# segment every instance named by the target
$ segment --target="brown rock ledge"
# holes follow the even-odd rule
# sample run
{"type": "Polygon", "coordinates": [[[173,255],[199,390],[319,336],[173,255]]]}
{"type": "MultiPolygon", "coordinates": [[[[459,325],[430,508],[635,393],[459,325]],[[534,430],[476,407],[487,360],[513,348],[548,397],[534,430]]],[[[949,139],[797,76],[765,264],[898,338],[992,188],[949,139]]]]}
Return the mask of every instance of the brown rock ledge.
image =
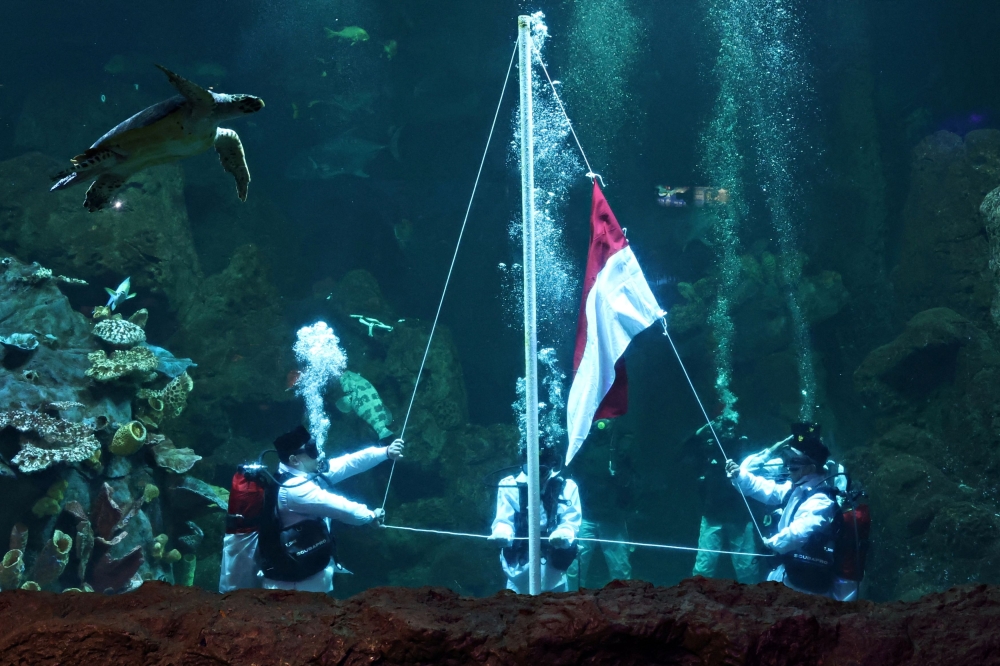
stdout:
{"type": "Polygon", "coordinates": [[[116,596],[76,593],[56,594],[17,591],[0,594],[0,664],[168,665],[269,664],[761,664],[884,665],[991,664],[1000,662],[1000,588],[983,586],[957,588],[910,603],[840,603],[800,594],[771,582],[755,586],[697,578],[666,589],[639,582],[613,583],[603,590],[532,598],[505,593],[483,599],[464,598],[442,588],[376,588],[343,601],[316,594],[253,590],[224,595],[151,582],[132,593],[116,596]]]}

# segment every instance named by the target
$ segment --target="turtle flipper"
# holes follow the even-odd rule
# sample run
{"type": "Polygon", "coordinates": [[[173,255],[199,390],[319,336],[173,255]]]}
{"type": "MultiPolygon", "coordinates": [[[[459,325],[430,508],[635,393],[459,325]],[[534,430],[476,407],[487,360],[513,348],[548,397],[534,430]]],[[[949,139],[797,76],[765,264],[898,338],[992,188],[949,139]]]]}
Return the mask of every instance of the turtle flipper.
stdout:
{"type": "Polygon", "coordinates": [[[162,66],[157,64],[156,67],[166,74],[170,83],[186,98],[197,108],[204,108],[210,111],[216,102],[211,92],[187,80],[162,66]]]}
{"type": "Polygon", "coordinates": [[[224,169],[235,177],[239,197],[242,202],[246,200],[250,178],[243,148],[237,133],[230,129],[218,128],[216,133],[215,146],[224,169]]]}
{"type": "Polygon", "coordinates": [[[79,174],[71,170],[61,172],[54,177],[57,181],[50,189],[50,191],[55,191],[63,189],[82,182],[83,178],[78,178],[79,174]]]}
{"type": "Polygon", "coordinates": [[[87,176],[86,172],[104,165],[107,160],[115,158],[115,162],[124,155],[109,148],[93,148],[71,159],[72,166],[54,175],[51,180],[57,181],[50,189],[50,191],[60,190],[90,179],[77,176],[87,176]]]}
{"type": "Polygon", "coordinates": [[[102,174],[88,189],[84,205],[90,212],[94,212],[103,208],[107,205],[115,193],[124,183],[126,179],[121,176],[113,174],[102,174]]]}

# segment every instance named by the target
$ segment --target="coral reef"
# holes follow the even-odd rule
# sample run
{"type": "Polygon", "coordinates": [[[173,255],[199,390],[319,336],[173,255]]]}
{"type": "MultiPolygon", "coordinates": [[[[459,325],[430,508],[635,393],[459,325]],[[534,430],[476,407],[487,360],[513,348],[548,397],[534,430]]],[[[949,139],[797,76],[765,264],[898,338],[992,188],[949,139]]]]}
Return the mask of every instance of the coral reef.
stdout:
{"type": "Polygon", "coordinates": [[[109,358],[103,349],[87,354],[91,365],[85,375],[101,382],[109,382],[122,379],[145,381],[149,379],[152,373],[157,367],[158,361],[154,353],[148,347],[138,347],[133,349],[113,351],[109,358]]]}
{"type": "Polygon", "coordinates": [[[69,560],[70,552],[73,543],[72,538],[57,529],[53,533],[52,538],[46,541],[40,552],[37,556],[31,573],[30,578],[42,588],[48,587],[56,581],[63,572],[69,560]]]}
{"type": "Polygon", "coordinates": [[[146,341],[145,330],[140,326],[128,320],[123,320],[120,315],[114,315],[110,318],[101,320],[94,324],[93,333],[97,338],[114,347],[129,348],[146,341]]]}
{"type": "Polygon", "coordinates": [[[197,461],[201,460],[202,456],[196,455],[191,448],[178,448],[169,440],[160,435],[156,435],[157,441],[151,444],[150,449],[157,465],[176,474],[181,474],[189,471],[197,461]]]}
{"type": "Polygon", "coordinates": [[[22,585],[25,567],[23,556],[23,552],[19,549],[12,549],[7,552],[0,563],[0,591],[18,589],[22,585]]]}
{"type": "Polygon", "coordinates": [[[108,449],[114,454],[120,456],[128,456],[134,454],[145,444],[147,437],[147,431],[145,426],[139,421],[131,421],[118,428],[114,435],[111,443],[108,449]]]}
{"type": "Polygon", "coordinates": [[[100,444],[93,434],[93,429],[83,424],[73,423],[39,413],[25,410],[10,410],[5,412],[0,412],[0,429],[11,426],[24,433],[35,433],[38,437],[37,441],[22,440],[20,452],[11,460],[23,472],[30,473],[42,470],[56,463],[69,463],[87,460],[100,448],[100,444]]]}
{"type": "Polygon", "coordinates": [[[175,418],[181,414],[187,402],[187,396],[193,389],[193,381],[185,371],[179,376],[171,380],[164,388],[156,390],[152,389],[142,389],[137,394],[137,398],[149,400],[153,399],[160,403],[150,403],[150,406],[160,405],[160,419],[168,419],[175,418]]]}

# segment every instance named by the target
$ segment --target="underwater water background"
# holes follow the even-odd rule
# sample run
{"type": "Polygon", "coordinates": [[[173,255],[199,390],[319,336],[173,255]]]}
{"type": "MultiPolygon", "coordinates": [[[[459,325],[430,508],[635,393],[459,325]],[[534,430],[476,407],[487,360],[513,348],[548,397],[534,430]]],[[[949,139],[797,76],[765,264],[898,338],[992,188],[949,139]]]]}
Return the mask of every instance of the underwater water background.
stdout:
{"type": "MultiPolygon", "coordinates": [[[[876,600],[910,598],[955,584],[1000,581],[1000,374],[1000,214],[982,203],[1000,182],[1000,60],[996,44],[1000,7],[989,2],[902,1],[811,3],[794,0],[547,0],[539,3],[400,0],[333,0],[138,3],[8,2],[0,34],[0,251],[90,284],[61,288],[79,321],[128,275],[138,296],[122,312],[148,308],[147,339],[197,363],[185,412],[161,427],[162,435],[202,457],[185,474],[165,473],[142,450],[119,464],[103,431],[103,471],[70,472],[71,464],[0,480],[0,535],[22,522],[29,528],[28,552],[37,553],[59,525],[68,495],[47,495],[62,480],[85,507],[106,477],[127,506],[153,478],[163,494],[149,500],[132,541],[146,553],[146,577],[166,577],[171,568],[151,553],[161,532],[198,561],[195,583],[212,589],[217,583],[223,512],[170,490],[185,476],[227,489],[232,472],[302,420],[304,409],[294,390],[294,331],[322,318],[338,332],[352,370],[372,382],[400,428],[515,41],[517,14],[544,11],[550,37],[543,54],[595,171],[669,320],[685,363],[711,416],[735,409],[744,455],[785,437],[790,423],[806,416],[821,423],[832,453],[867,488],[873,512],[873,543],[863,595],[876,600]],[[174,93],[154,62],[217,92],[257,94],[267,105],[260,113],[225,123],[242,138],[252,179],[244,204],[212,152],[153,170],[121,193],[122,209],[87,214],[80,206],[84,188],[49,194],[49,177],[117,123],[174,93]],[[656,187],[726,187],[734,197],[722,207],[663,206],[656,187]],[[369,316],[395,328],[369,331],[354,315],[369,316]],[[64,504],[47,512],[31,510],[46,496],[64,504]],[[191,520],[205,536],[185,543],[191,520]],[[357,25],[365,39],[333,34],[357,25]]],[[[510,231],[520,214],[520,181],[513,155],[516,86],[511,78],[407,434],[407,456],[396,468],[386,507],[389,523],[485,534],[492,516],[494,471],[516,463],[515,384],[523,372],[521,323],[516,316],[520,244],[510,231]]],[[[704,508],[705,480],[725,462],[690,447],[689,438],[704,422],[672,350],[655,326],[629,348],[630,410],[606,433],[595,433],[569,471],[582,488],[585,514],[624,524],[635,541],[694,546],[704,508]]],[[[486,595],[504,587],[495,550],[480,542],[346,527],[337,530],[340,556],[354,577],[337,577],[338,597],[377,585],[445,585],[465,594],[486,595]]],[[[551,261],[583,271],[587,245],[590,183],[572,145],[556,126],[556,144],[578,172],[553,171],[551,261]]],[[[542,339],[569,375],[580,287],[572,284],[544,302],[542,339]]],[[[632,555],[633,577],[669,585],[691,574],[694,556],[639,548],[632,555]]],[[[329,391],[330,453],[355,450],[376,438],[362,418],[338,410],[329,391]]],[[[379,507],[390,471],[384,466],[342,484],[345,495],[379,507]]],[[[0,409],[27,408],[20,368],[4,368],[0,409]]],[[[0,453],[10,463],[20,435],[10,428],[0,433],[0,453]]],[[[588,584],[606,583],[598,556],[588,584]]],[[[717,575],[734,576],[724,560],[717,575]]]]}

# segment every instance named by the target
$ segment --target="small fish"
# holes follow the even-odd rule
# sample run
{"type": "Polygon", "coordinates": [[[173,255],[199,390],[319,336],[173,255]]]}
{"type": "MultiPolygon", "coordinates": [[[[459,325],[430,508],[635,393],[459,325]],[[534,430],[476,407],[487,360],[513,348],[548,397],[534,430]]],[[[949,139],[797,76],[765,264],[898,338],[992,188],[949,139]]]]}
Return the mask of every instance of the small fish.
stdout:
{"type": "Polygon", "coordinates": [[[114,290],[105,287],[106,292],[110,295],[107,305],[113,311],[125,301],[135,297],[135,293],[129,293],[130,289],[130,277],[128,277],[114,290]]]}
{"type": "Polygon", "coordinates": [[[335,31],[329,28],[324,28],[328,38],[336,38],[350,40],[352,45],[360,41],[369,41],[369,34],[362,28],[358,26],[348,26],[339,31],[335,31]]]}
{"type": "Polygon", "coordinates": [[[379,439],[383,439],[393,434],[388,427],[392,420],[392,416],[385,407],[377,391],[371,383],[360,375],[350,371],[345,371],[340,378],[341,387],[344,391],[345,396],[336,402],[337,409],[344,413],[353,412],[369,424],[378,434],[379,439]]]}
{"type": "Polygon", "coordinates": [[[398,52],[398,45],[396,40],[389,40],[382,43],[383,49],[387,59],[391,60],[398,52]]]}

